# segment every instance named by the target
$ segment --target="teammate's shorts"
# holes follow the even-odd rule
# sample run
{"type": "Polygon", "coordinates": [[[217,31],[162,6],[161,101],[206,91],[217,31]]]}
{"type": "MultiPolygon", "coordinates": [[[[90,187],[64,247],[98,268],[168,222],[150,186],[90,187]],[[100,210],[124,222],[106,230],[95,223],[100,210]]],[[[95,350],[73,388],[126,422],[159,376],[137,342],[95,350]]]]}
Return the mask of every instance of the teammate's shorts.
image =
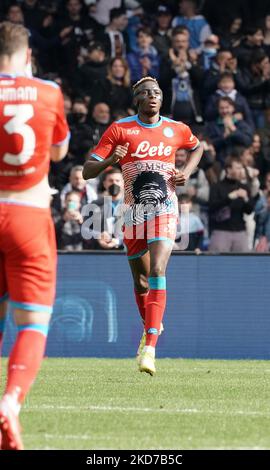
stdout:
{"type": "Polygon", "coordinates": [[[161,240],[169,243],[173,245],[175,240],[177,224],[177,217],[170,214],[163,214],[141,224],[130,226],[124,226],[124,243],[127,249],[127,255],[129,259],[135,259],[144,255],[148,250],[148,245],[153,242],[161,240]]]}
{"type": "Polygon", "coordinates": [[[51,313],[55,295],[56,275],[56,251],[55,232],[53,223],[49,209],[43,209],[10,203],[0,202],[0,302],[7,298],[13,308],[18,308],[31,311],[51,313]]]}

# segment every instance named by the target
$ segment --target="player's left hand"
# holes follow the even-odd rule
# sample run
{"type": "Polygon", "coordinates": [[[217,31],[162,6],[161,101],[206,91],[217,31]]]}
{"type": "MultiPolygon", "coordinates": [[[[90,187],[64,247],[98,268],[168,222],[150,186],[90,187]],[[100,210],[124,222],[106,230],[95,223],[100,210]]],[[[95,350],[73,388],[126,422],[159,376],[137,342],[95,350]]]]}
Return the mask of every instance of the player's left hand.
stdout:
{"type": "Polygon", "coordinates": [[[188,179],[188,177],[184,172],[177,169],[175,169],[175,174],[172,178],[173,183],[177,186],[184,186],[186,183],[188,179]]]}

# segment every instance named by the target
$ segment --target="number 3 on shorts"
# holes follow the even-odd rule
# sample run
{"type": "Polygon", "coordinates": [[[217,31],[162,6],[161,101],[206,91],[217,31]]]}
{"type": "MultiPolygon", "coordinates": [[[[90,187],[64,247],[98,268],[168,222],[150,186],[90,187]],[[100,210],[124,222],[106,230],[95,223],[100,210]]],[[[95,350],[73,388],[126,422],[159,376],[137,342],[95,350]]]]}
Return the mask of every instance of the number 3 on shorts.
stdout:
{"type": "Polygon", "coordinates": [[[23,139],[23,144],[21,152],[17,154],[8,153],[8,152],[3,155],[3,161],[8,164],[17,166],[25,164],[32,157],[34,153],[35,148],[36,140],[35,134],[33,130],[26,122],[33,117],[34,113],[33,106],[29,104],[21,104],[17,105],[5,105],[3,111],[4,116],[9,116],[13,117],[4,125],[4,128],[9,135],[16,133],[21,135],[23,139]]]}

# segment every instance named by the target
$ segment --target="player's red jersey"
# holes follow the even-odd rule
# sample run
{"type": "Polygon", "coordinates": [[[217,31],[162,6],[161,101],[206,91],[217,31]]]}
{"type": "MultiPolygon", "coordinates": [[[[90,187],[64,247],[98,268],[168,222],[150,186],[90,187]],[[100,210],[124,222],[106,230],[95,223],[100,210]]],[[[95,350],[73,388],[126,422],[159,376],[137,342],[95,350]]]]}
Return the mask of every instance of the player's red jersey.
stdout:
{"type": "Polygon", "coordinates": [[[53,82],[38,79],[0,74],[0,190],[22,191],[34,186],[40,182],[49,171],[50,155],[50,145],[61,145],[69,136],[69,131],[64,112],[63,97],[59,86],[53,82]]]}
{"type": "Polygon", "coordinates": [[[120,162],[122,169],[125,185],[125,203],[132,209],[125,214],[125,225],[131,225],[141,223],[143,218],[137,209],[147,205],[157,207],[155,215],[171,214],[178,215],[177,199],[175,193],[175,187],[172,181],[175,167],[175,153],[177,149],[181,148],[191,151],[196,149],[199,145],[199,141],[192,133],[189,127],[183,123],[161,116],[159,121],[154,124],[146,124],[140,121],[137,115],[114,122],[106,131],[91,155],[97,159],[102,160],[109,157],[117,145],[124,145],[129,142],[128,154],[120,162]]]}

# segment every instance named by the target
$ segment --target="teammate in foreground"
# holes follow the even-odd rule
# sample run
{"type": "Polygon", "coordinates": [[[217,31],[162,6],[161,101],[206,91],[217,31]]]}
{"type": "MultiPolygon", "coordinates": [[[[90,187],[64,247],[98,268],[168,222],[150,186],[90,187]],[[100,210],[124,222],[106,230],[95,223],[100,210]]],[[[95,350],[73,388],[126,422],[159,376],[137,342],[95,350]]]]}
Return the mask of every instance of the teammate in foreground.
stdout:
{"type": "Polygon", "coordinates": [[[174,185],[184,185],[192,172],[197,166],[202,156],[203,151],[200,143],[185,124],[160,116],[159,112],[162,102],[162,92],[156,80],[146,76],[134,85],[134,102],[138,109],[138,114],[115,122],[107,129],[85,165],[83,175],[85,179],[94,178],[107,167],[118,162],[122,168],[125,185],[125,203],[126,203],[124,240],[133,277],[135,297],[145,329],[138,351],[139,370],[153,375],[155,371],[155,349],[159,333],[162,328],[162,320],[166,304],[166,269],[175,238],[178,211],[174,185]],[[191,152],[183,172],[175,172],[175,153],[178,148],[186,149],[191,152]]]}
{"type": "Polygon", "coordinates": [[[22,26],[6,22],[0,24],[0,215],[0,349],[2,342],[8,302],[14,310],[14,318],[18,328],[18,334],[9,357],[6,387],[0,405],[0,448],[6,450],[19,450],[23,448],[18,417],[22,402],[35,379],[41,364],[45,349],[48,326],[54,300],[56,271],[56,252],[54,228],[50,214],[49,204],[50,196],[47,176],[50,160],[58,161],[65,157],[68,148],[69,132],[65,118],[62,93],[57,85],[51,82],[25,77],[25,70],[31,59],[31,52],[28,46],[28,31],[22,26]]]}

